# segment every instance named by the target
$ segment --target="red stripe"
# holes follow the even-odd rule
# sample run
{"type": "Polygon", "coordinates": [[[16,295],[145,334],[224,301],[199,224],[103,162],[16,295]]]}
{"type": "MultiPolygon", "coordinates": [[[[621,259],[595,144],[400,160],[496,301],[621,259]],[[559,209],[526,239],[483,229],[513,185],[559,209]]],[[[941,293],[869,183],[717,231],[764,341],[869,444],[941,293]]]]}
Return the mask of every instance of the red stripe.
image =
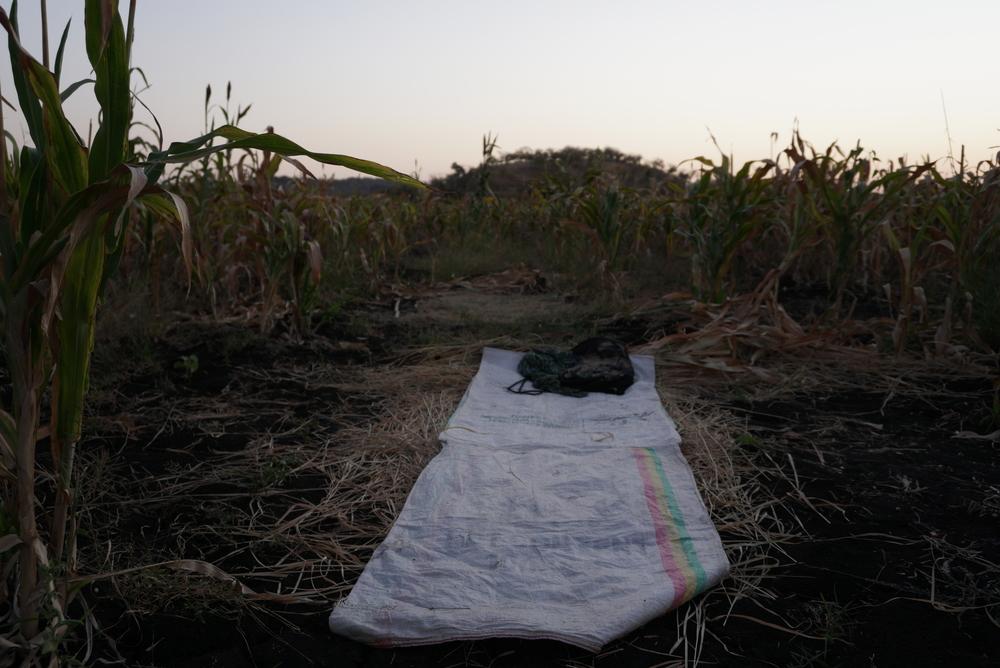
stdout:
{"type": "Polygon", "coordinates": [[[634,448],[633,452],[639,472],[644,484],[644,495],[653,525],[654,531],[664,570],[673,585],[674,593],[671,607],[678,607],[685,599],[687,583],[683,574],[675,561],[672,549],[672,544],[666,522],[660,510],[660,503],[654,483],[646,463],[645,451],[640,448],[634,448]]]}

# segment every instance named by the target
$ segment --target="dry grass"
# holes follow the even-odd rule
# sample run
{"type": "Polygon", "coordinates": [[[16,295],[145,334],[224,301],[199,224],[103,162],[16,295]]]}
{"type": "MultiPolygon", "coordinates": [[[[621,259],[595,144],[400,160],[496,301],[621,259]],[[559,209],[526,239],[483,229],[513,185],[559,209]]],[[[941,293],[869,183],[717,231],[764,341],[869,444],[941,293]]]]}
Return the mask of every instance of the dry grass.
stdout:
{"type": "MultiPolygon", "coordinates": [[[[475,372],[483,345],[524,349],[526,341],[503,337],[490,340],[408,348],[380,365],[353,366],[318,360],[274,368],[239,367],[235,389],[214,397],[181,398],[165,408],[156,396],[136,399],[163,424],[151,440],[172,430],[195,430],[191,447],[180,453],[166,471],[125,470],[118,458],[91,452],[82,461],[84,523],[94,528],[94,540],[82,547],[81,571],[108,583],[132,612],[139,616],[166,609],[226,616],[265,613],[287,622],[287,607],[319,613],[347,593],[397,517],[417,477],[439,448],[437,438],[475,372]],[[204,449],[204,445],[233,435],[242,443],[238,449],[204,449]],[[132,516],[171,518],[167,525],[136,528],[132,516]],[[316,404],[312,393],[333,393],[339,401],[316,404]],[[260,389],[258,393],[240,391],[242,380],[260,389]]],[[[774,568],[788,561],[782,546],[809,537],[795,513],[829,513],[839,509],[804,493],[792,455],[775,456],[758,441],[746,448],[746,419],[720,407],[719,396],[788,397],[824,389],[916,396],[962,374],[980,363],[971,355],[962,366],[952,360],[894,357],[844,342],[844,330],[803,329],[766,296],[755,295],[718,307],[682,303],[692,325],[645,348],[657,357],[659,393],[683,436],[683,449],[732,565],[731,576],[720,586],[677,611],[676,643],[665,652],[639,637],[612,644],[602,654],[577,657],[572,665],[589,665],[626,647],[646,652],[663,666],[696,664],[707,641],[723,643],[726,622],[732,617],[776,628],[794,637],[818,640],[803,620],[784,619],[772,610],[774,568]],[[759,610],[753,615],[731,613],[741,600],[759,610]]],[[[469,665],[490,661],[473,647],[465,658],[469,665]]],[[[101,419],[130,429],[130,420],[105,417],[101,419]]]]}
{"type": "MultiPolygon", "coordinates": [[[[295,370],[300,379],[311,372],[327,389],[334,387],[352,398],[330,420],[304,420],[292,430],[290,420],[274,419],[275,429],[250,439],[248,446],[235,452],[215,452],[173,465],[171,471],[128,479],[137,472],[110,468],[106,457],[90,457],[86,465],[91,483],[83,491],[82,509],[106,539],[86,549],[84,563],[88,572],[105,574],[115,581],[132,568],[180,559],[212,561],[246,587],[246,600],[327,604],[348,589],[396,517],[416,477],[438,448],[436,438],[476,369],[470,364],[445,358],[431,363],[372,368],[347,367],[334,378],[329,367],[295,370]],[[131,541],[124,537],[123,507],[143,515],[175,513],[189,521],[160,528],[160,537],[171,536],[171,543],[131,541]]],[[[240,432],[257,407],[254,401],[238,407],[220,400],[216,407],[202,400],[195,406],[175,407],[174,423],[186,423],[195,414],[202,426],[216,436],[240,432]]],[[[136,611],[146,612],[176,598],[167,591],[162,597],[132,596],[122,590],[136,611]]]]}
{"type": "Polygon", "coordinates": [[[683,292],[666,296],[650,308],[636,310],[628,315],[670,321],[676,332],[665,336],[652,329],[650,340],[635,351],[655,355],[660,366],[675,384],[696,387],[728,387],[759,401],[821,391],[858,389],[912,397],[924,395],[930,389],[940,396],[942,386],[951,380],[980,376],[989,377],[997,362],[997,353],[979,351],[943,340],[933,327],[913,334],[922,342],[923,356],[888,354],[878,343],[890,344],[895,322],[889,319],[845,320],[802,324],[788,315],[773,292],[773,286],[765,282],[756,292],[730,299],[719,305],[699,303],[683,292]]]}
{"type": "Polygon", "coordinates": [[[678,636],[669,660],[661,665],[697,665],[706,637],[719,637],[733,607],[742,599],[755,602],[766,619],[754,620],[769,625],[775,625],[796,635],[795,624],[777,617],[767,607],[776,595],[768,586],[772,569],[788,560],[781,546],[805,537],[795,514],[795,506],[786,494],[775,492],[775,479],[788,479],[784,469],[739,445],[738,437],[742,432],[742,419],[697,394],[697,388],[682,388],[662,372],[658,379],[658,390],[683,439],[682,450],[690,465],[703,500],[721,536],[731,567],[730,575],[718,588],[686,604],[677,613],[678,636]]]}
{"type": "MultiPolygon", "coordinates": [[[[89,457],[85,509],[91,525],[99,528],[102,537],[84,551],[83,568],[111,585],[133,613],[142,615],[168,608],[230,616],[247,606],[266,613],[275,604],[327,608],[349,591],[373,551],[386,535],[421,470],[439,450],[437,438],[475,372],[482,343],[409,349],[391,365],[358,367],[312,366],[290,370],[303,385],[335,389],[350,400],[341,404],[332,419],[305,421],[293,428],[291,419],[275,419],[272,431],[255,436],[245,449],[202,456],[163,473],[128,480],[129,472],[111,467],[109,458],[89,457]],[[121,509],[126,507],[141,515],[172,514],[184,519],[154,530],[154,541],[129,539],[121,509]]],[[[741,419],[662,375],[659,390],[684,439],[683,447],[710,513],[719,528],[732,566],[731,576],[714,592],[686,605],[678,614],[678,642],[669,656],[685,662],[697,657],[707,637],[721,634],[728,610],[741,598],[759,602],[766,624],[793,625],[767,615],[769,571],[783,560],[781,545],[802,536],[786,497],[773,495],[773,480],[787,476],[777,465],[738,446],[741,419]]],[[[186,423],[193,413],[215,434],[234,433],[260,405],[248,398],[243,406],[199,403],[175,408],[174,421],[186,423]]],[[[272,384],[281,382],[278,371],[270,371],[272,384]]],[[[517,346],[512,340],[492,343],[517,346]]]]}

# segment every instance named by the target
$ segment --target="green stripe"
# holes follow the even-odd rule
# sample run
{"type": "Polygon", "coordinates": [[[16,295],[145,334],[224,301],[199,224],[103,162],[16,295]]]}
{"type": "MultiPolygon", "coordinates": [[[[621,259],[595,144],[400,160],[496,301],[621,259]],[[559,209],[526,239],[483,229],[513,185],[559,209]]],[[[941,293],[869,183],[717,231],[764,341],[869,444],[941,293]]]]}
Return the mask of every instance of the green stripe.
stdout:
{"type": "Polygon", "coordinates": [[[685,555],[696,576],[695,594],[705,589],[707,577],[694,549],[693,541],[687,532],[685,522],[672,487],[668,480],[659,457],[653,448],[646,448],[652,458],[663,487],[668,505],[678,530],[679,538],[685,555]]]}

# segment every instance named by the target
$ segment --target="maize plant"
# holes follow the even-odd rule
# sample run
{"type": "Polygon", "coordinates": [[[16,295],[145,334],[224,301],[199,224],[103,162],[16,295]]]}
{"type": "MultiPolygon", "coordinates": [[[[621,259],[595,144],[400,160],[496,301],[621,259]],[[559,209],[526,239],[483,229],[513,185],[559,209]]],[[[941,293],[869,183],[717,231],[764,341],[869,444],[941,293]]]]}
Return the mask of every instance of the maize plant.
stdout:
{"type": "Polygon", "coordinates": [[[130,59],[136,2],[130,1],[127,22],[122,19],[115,0],[85,0],[86,53],[93,70],[93,78],[61,87],[60,73],[69,25],[64,32],[51,70],[46,46],[40,63],[19,39],[16,1],[8,12],[0,7],[0,25],[8,35],[9,53],[19,112],[34,144],[7,153],[6,142],[0,144],[0,328],[12,386],[13,405],[0,410],[0,487],[4,493],[0,527],[11,527],[0,538],[0,572],[12,575],[0,584],[0,600],[11,598],[20,629],[20,647],[30,663],[42,651],[54,651],[68,627],[64,620],[75,589],[74,557],[76,526],[72,513],[74,452],[80,435],[95,328],[95,316],[105,282],[116,266],[128,224],[136,207],[178,219],[182,230],[182,256],[191,267],[190,227],[182,200],[157,184],[167,163],[185,164],[223,151],[260,149],[285,157],[304,156],[411,185],[420,185],[416,180],[379,164],[342,155],[311,152],[277,134],[256,134],[225,125],[193,140],[152,151],[143,163],[132,153],[137,144],[130,140],[134,102],[130,59]],[[96,131],[88,147],[63,113],[64,100],[90,83],[100,108],[96,131]],[[35,446],[48,440],[52,473],[38,471],[35,446]],[[43,394],[52,397],[48,427],[40,424],[43,394]]]}
{"type": "Polygon", "coordinates": [[[953,285],[950,296],[957,297],[958,292],[964,292],[970,309],[969,318],[975,321],[977,328],[985,343],[995,350],[1000,349],[1000,300],[996,288],[1000,279],[1000,267],[996,260],[1000,253],[1000,153],[996,161],[981,163],[973,173],[961,171],[953,177],[945,178],[935,172],[933,175],[941,193],[934,204],[933,213],[954,255],[955,270],[952,274],[953,285]]]}
{"type": "Polygon", "coordinates": [[[283,209],[277,215],[265,214],[261,216],[261,222],[267,236],[261,245],[265,268],[264,297],[261,327],[266,331],[272,326],[273,314],[281,289],[286,288],[293,317],[293,325],[299,338],[308,335],[310,331],[308,316],[314,301],[322,270],[322,254],[318,242],[307,237],[305,227],[295,210],[283,209]]]}
{"type": "Polygon", "coordinates": [[[633,216],[626,214],[628,194],[623,192],[615,183],[605,188],[601,188],[594,184],[587,191],[585,196],[579,204],[578,213],[587,231],[597,240],[604,268],[609,272],[618,267],[619,254],[624,240],[635,220],[633,216]]]}
{"type": "Polygon", "coordinates": [[[832,249],[832,273],[830,279],[832,291],[839,301],[855,276],[863,244],[896,207],[907,189],[925,172],[933,166],[925,163],[911,170],[902,166],[896,170],[875,168],[876,157],[863,158],[864,149],[859,144],[838,160],[834,154],[841,151],[836,144],[830,145],[823,154],[811,148],[811,155],[807,159],[803,154],[805,150],[802,140],[797,135],[785,153],[800,166],[808,182],[810,198],[808,202],[812,216],[817,220],[832,249]]]}
{"type": "Polygon", "coordinates": [[[772,196],[766,176],[774,166],[773,162],[765,161],[751,173],[755,161],[745,163],[738,171],[733,171],[731,158],[723,154],[719,165],[704,157],[695,158],[703,166],[701,175],[687,186],[670,184],[683,205],[677,232],[687,238],[692,250],[692,280],[695,291],[700,297],[720,302],[725,296],[724,288],[734,259],[742,247],[762,228],[764,214],[772,196]]]}

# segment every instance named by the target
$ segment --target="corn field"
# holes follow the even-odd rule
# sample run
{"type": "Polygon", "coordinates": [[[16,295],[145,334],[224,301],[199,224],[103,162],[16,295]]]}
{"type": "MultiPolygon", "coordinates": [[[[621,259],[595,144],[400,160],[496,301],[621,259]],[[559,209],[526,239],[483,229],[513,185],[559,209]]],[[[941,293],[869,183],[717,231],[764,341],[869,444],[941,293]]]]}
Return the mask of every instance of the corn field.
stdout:
{"type": "MultiPolygon", "coordinates": [[[[911,165],[881,158],[859,146],[815,148],[797,135],[779,158],[734,165],[730,157],[699,157],[669,171],[639,163],[597,151],[564,150],[496,157],[486,153],[482,165],[436,181],[425,191],[398,189],[372,195],[334,195],[327,183],[306,178],[277,180],[255,156],[224,157],[200,170],[177,174],[172,186],[193,208],[193,288],[186,307],[199,306],[217,317],[242,312],[268,328],[284,313],[302,336],[323,316],[324,304],[374,297],[408,281],[439,281],[477,272],[476,258],[491,254],[497,267],[527,263],[589,293],[689,291],[697,300],[717,303],[745,292],[803,285],[823,292],[830,318],[846,316],[858,300],[882,301],[896,324],[892,345],[897,352],[929,342],[938,349],[953,343],[987,349],[1000,346],[1000,304],[995,295],[1000,247],[1000,165],[993,161],[970,166],[961,161],[911,165]],[[520,183],[500,185],[504,172],[529,174],[520,183]],[[592,163],[567,170],[568,157],[592,163]],[[641,183],[627,176],[643,169],[641,183]]],[[[169,230],[137,225],[126,243],[127,278],[148,286],[158,303],[165,290],[178,295],[183,287],[165,277],[178,276],[183,260],[169,230]]]]}
{"type": "MultiPolygon", "coordinates": [[[[613,300],[683,291],[699,302],[717,304],[747,293],[769,293],[780,303],[785,290],[808,288],[823,296],[815,320],[834,326],[850,317],[859,303],[881,303],[892,335],[880,344],[886,353],[946,356],[962,350],[1000,351],[1000,158],[971,165],[959,159],[913,164],[877,156],[860,145],[815,147],[796,134],[778,158],[735,164],[730,156],[697,157],[670,169],[611,151],[570,150],[496,155],[496,138],[484,137],[482,164],[438,179],[429,186],[381,165],[348,156],[310,151],[271,131],[258,134],[241,129],[250,107],[231,108],[231,87],[220,102],[206,89],[203,136],[164,147],[161,129],[136,120],[135,71],[131,62],[135,1],[124,19],[113,1],[87,0],[85,32],[93,80],[64,82],[60,73],[69,25],[50,60],[47,41],[39,60],[19,40],[16,2],[0,13],[0,23],[7,34],[15,91],[2,91],[31,135],[23,147],[0,124],[0,321],[7,372],[0,422],[0,604],[14,609],[8,643],[34,657],[54,652],[71,626],[68,610],[84,581],[76,571],[75,546],[80,529],[73,512],[75,447],[80,438],[98,310],[107,291],[142,290],[154,316],[179,309],[217,319],[238,317],[267,332],[282,324],[294,337],[307,338],[344,303],[395,294],[405,285],[441,282],[522,264],[539,270],[565,290],[613,300]],[[313,178],[298,158],[347,167],[399,184],[374,194],[336,194],[330,183],[313,178]],[[102,112],[89,144],[63,114],[64,100],[92,89],[102,112]],[[278,176],[283,164],[300,176],[278,176]]],[[[10,108],[0,120],[10,128],[10,108]]]]}
{"type": "Polygon", "coordinates": [[[112,0],[87,0],[85,7],[86,52],[95,78],[68,83],[60,81],[70,23],[63,31],[54,59],[50,59],[45,1],[41,2],[43,42],[40,62],[19,40],[17,1],[0,11],[0,26],[7,32],[11,67],[20,117],[29,130],[30,145],[18,146],[0,119],[0,317],[3,331],[3,350],[11,386],[10,404],[0,409],[0,484],[4,496],[0,514],[0,554],[4,555],[0,602],[12,606],[6,617],[18,626],[8,649],[25,649],[30,660],[40,652],[52,654],[69,629],[65,612],[79,589],[74,585],[77,524],[73,515],[75,449],[80,435],[98,307],[105,284],[112,278],[130,243],[133,219],[143,219],[148,236],[153,219],[176,218],[182,234],[181,259],[189,271],[192,254],[191,226],[183,199],[160,183],[167,164],[181,165],[240,149],[264,150],[261,173],[273,172],[279,162],[302,156],[418,186],[414,180],[376,163],[338,154],[314,153],[275,133],[253,134],[226,123],[189,142],[176,142],[165,148],[134,135],[144,124],[132,118],[136,102],[132,86],[136,71],[131,62],[136,2],[132,0],[125,21],[112,0]],[[63,102],[90,85],[100,109],[97,128],[87,144],[63,112],[63,102]],[[46,467],[38,466],[37,447],[43,440],[48,447],[46,467]],[[47,403],[48,426],[41,426],[43,402],[47,403]]]}

